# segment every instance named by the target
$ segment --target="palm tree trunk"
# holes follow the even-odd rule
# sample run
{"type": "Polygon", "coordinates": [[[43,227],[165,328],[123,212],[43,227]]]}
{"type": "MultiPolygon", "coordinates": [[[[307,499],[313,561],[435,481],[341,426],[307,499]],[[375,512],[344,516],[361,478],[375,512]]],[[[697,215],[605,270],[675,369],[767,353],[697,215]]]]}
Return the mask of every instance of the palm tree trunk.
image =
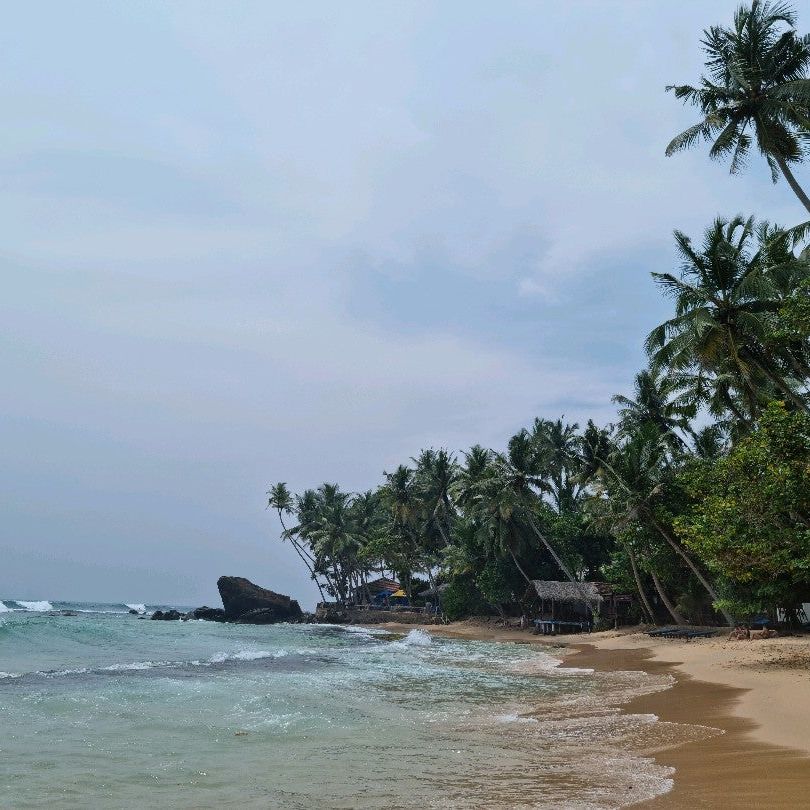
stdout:
{"type": "Polygon", "coordinates": [[[625,548],[627,552],[638,593],[649,618],[654,625],[656,624],[655,615],[650,605],[643,587],[637,565],[634,553],[629,545],[625,543],[625,548]]]}
{"type": "Polygon", "coordinates": [[[798,408],[806,413],[810,413],[810,409],[804,399],[798,395],[792,389],[785,379],[779,374],[770,369],[765,362],[760,361],[756,363],[760,369],[789,400],[798,408]]]}
{"type": "MultiPolygon", "coordinates": [[[[650,509],[646,509],[647,512],[653,525],[670,546],[684,561],[703,586],[714,602],[719,601],[719,596],[715,590],[705,577],[691,558],[681,546],[661,525],[655,518],[650,509]]],[[[729,626],[734,627],[734,621],[730,614],[724,609],[718,609],[723,616],[729,626]]]]}
{"type": "Polygon", "coordinates": [[[514,553],[511,548],[507,544],[507,549],[515,565],[528,584],[532,586],[532,580],[528,576],[522,567],[519,563],[514,553]]]}
{"type": "MultiPolygon", "coordinates": [[[[326,601],[323,591],[311,565],[300,548],[296,540],[290,536],[290,540],[298,555],[304,563],[308,570],[312,579],[315,583],[319,591],[322,603],[326,601]]],[[[280,510],[278,510],[279,518],[280,521],[285,534],[287,534],[287,530],[280,510]]]]}
{"type": "Polygon", "coordinates": [[[586,619],[589,609],[593,614],[595,612],[582,587],[580,582],[574,576],[538,528],[530,514],[527,514],[528,521],[532,529],[571,583],[575,585],[578,591],[586,609],[586,619]]]}
{"type": "Polygon", "coordinates": [[[778,154],[774,154],[773,156],[786,180],[798,198],[802,203],[806,209],[810,212],[810,200],[796,180],[785,159],[778,154]]]}
{"type": "Polygon", "coordinates": [[[684,624],[686,623],[668,597],[655,571],[651,570],[650,572],[654,585],[659,596],[673,620],[674,620],[676,624],[684,624]]]}

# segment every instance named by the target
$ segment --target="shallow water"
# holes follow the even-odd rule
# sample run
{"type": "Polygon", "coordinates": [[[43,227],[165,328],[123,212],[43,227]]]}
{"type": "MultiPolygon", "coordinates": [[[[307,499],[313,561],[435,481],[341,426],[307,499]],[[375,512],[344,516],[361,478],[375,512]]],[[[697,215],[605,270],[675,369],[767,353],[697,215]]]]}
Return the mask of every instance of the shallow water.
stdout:
{"type": "Polygon", "coordinates": [[[678,736],[701,732],[657,722],[652,715],[622,715],[617,707],[634,696],[668,687],[668,676],[561,669],[552,654],[535,646],[441,639],[415,629],[405,636],[358,628],[317,625],[242,626],[200,622],[153,622],[128,614],[126,605],[27,603],[5,600],[0,618],[0,808],[78,807],[407,808],[617,808],[670,789],[671,773],[642,753],[678,736]],[[87,611],[75,616],[59,616],[51,608],[87,611]]]}

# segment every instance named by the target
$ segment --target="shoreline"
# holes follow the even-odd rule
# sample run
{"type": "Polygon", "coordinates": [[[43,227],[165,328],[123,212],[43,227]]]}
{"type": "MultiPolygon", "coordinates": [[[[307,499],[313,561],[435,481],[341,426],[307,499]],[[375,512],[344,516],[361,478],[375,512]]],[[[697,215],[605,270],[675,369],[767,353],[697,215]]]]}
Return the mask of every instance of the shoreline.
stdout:
{"type": "MultiPolygon", "coordinates": [[[[585,636],[545,637],[484,622],[466,621],[443,626],[427,625],[419,627],[426,632],[455,638],[540,645],[557,650],[563,666],[610,670],[640,670],[652,674],[670,674],[676,682],[669,689],[633,699],[620,708],[623,713],[654,713],[661,722],[706,726],[722,731],[711,737],[649,752],[659,764],[675,767],[674,788],[667,794],[631,805],[640,808],[700,808],[789,810],[808,805],[810,793],[810,638],[781,638],[758,642],[730,642],[723,638],[687,642],[651,638],[637,632],[608,631],[585,636]]],[[[408,633],[415,626],[391,624],[375,626],[408,633]]]]}

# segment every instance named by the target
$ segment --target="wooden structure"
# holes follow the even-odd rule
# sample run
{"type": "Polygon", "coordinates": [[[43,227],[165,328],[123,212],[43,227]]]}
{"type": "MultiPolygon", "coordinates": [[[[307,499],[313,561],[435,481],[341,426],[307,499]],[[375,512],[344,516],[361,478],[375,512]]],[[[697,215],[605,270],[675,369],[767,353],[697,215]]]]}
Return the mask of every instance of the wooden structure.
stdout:
{"type": "Polygon", "coordinates": [[[594,624],[618,626],[629,621],[628,614],[634,599],[629,595],[616,593],[609,584],[598,582],[570,582],[533,580],[531,586],[527,589],[526,600],[536,605],[538,627],[544,632],[554,633],[569,626],[573,629],[590,629],[594,624]]]}

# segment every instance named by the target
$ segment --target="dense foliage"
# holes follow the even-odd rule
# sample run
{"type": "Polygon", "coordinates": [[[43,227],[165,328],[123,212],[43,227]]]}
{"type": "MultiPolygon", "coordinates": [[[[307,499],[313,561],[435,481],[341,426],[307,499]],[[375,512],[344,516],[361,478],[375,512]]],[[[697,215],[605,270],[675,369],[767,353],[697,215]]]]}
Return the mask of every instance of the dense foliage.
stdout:
{"type": "MultiPolygon", "coordinates": [[[[810,265],[802,242],[810,232],[810,222],[787,229],[748,217],[717,217],[698,241],[675,230],[680,266],[652,277],[674,304],[673,316],[652,330],[645,341],[650,365],[635,377],[633,393],[615,395],[616,421],[603,427],[539,418],[513,435],[499,451],[476,445],[461,454],[430,447],[388,473],[374,490],[354,495],[329,482],[294,496],[283,482],[269,490],[269,504],[282,519],[283,539],[291,543],[325,599],[346,602],[368,598],[368,581],[381,576],[397,577],[412,598],[426,593],[452,619],[485,611],[516,614],[524,611],[530,580],[567,579],[580,589],[582,581],[601,580],[637,595],[638,619],[683,622],[735,621],[761,611],[791,617],[810,596],[810,265]]],[[[730,28],[715,26],[704,31],[707,76],[696,86],[674,86],[676,96],[699,107],[704,118],[670,142],[668,155],[705,139],[712,157],[730,156],[733,173],[740,168],[754,141],[776,176],[782,174],[809,211],[810,203],[791,170],[803,160],[810,141],[810,38],[795,32],[795,14],[786,4],[755,1],[739,9],[730,28]]]]}

